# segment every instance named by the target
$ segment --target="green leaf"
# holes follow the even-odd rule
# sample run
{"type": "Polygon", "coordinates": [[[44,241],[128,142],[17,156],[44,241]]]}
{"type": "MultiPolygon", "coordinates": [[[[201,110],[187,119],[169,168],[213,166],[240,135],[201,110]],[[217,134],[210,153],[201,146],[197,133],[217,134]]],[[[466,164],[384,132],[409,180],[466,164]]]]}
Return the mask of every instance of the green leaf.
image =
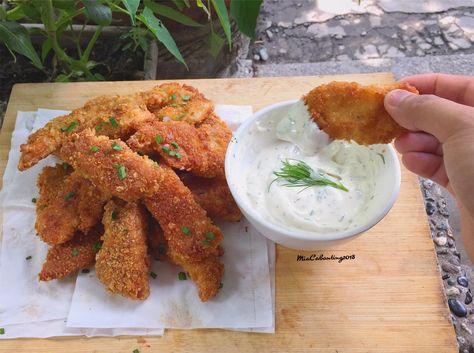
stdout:
{"type": "Polygon", "coordinates": [[[9,21],[17,21],[25,17],[25,15],[22,9],[21,3],[20,5],[18,5],[12,9],[8,11],[7,10],[7,15],[6,19],[9,21]]]}
{"type": "Polygon", "coordinates": [[[75,0],[53,0],[53,7],[56,8],[69,11],[74,11],[75,9],[75,0]]]}
{"type": "Polygon", "coordinates": [[[230,8],[231,15],[233,16],[236,21],[239,31],[243,33],[249,37],[253,40],[257,37],[255,32],[257,20],[262,2],[262,0],[255,0],[237,1],[233,0],[235,1],[231,1],[230,8]]]}
{"type": "Polygon", "coordinates": [[[215,32],[211,32],[210,43],[210,54],[215,58],[217,57],[221,50],[225,42],[225,39],[221,37],[217,34],[215,32]]]}
{"type": "Polygon", "coordinates": [[[56,77],[55,82],[69,82],[69,79],[71,75],[70,75],[61,74],[56,77]]]}
{"type": "Polygon", "coordinates": [[[226,5],[224,0],[211,0],[212,3],[217,14],[222,27],[226,36],[229,47],[230,49],[232,44],[231,33],[230,24],[226,5]]]}
{"type": "Polygon", "coordinates": [[[149,8],[145,7],[142,14],[136,17],[144,24],[155,36],[168,50],[176,59],[182,63],[188,68],[174,40],[169,32],[163,24],[154,16],[153,12],[149,8]]]}
{"type": "Polygon", "coordinates": [[[32,21],[36,23],[41,23],[41,14],[39,10],[35,5],[41,7],[41,3],[40,3],[33,1],[28,1],[30,2],[25,2],[21,3],[22,10],[25,15],[32,21]]]}
{"type": "Polygon", "coordinates": [[[131,18],[132,24],[135,25],[136,19],[136,13],[140,3],[140,0],[122,0],[122,2],[126,8],[131,18]]]}
{"type": "Polygon", "coordinates": [[[155,13],[168,18],[184,25],[192,27],[202,27],[203,25],[193,20],[187,16],[176,10],[170,7],[156,3],[155,3],[150,0],[145,0],[145,6],[151,9],[155,13]]]}
{"type": "Polygon", "coordinates": [[[172,0],[172,1],[178,10],[182,11],[184,9],[184,5],[185,5],[183,0],[172,0]]]}
{"type": "Polygon", "coordinates": [[[0,6],[0,20],[3,21],[5,20],[7,16],[7,12],[6,11],[3,7],[4,6],[0,6]]]}
{"type": "Polygon", "coordinates": [[[202,1],[203,0],[196,0],[196,5],[200,8],[202,8],[207,15],[209,20],[211,19],[211,14],[209,10],[207,8],[202,1]]]}
{"type": "Polygon", "coordinates": [[[40,69],[43,69],[43,66],[39,57],[32,45],[27,29],[19,24],[14,22],[10,22],[2,21],[0,24],[0,41],[4,43],[9,50],[16,52],[27,57],[31,61],[33,65],[40,69]]]}
{"type": "Polygon", "coordinates": [[[51,38],[48,37],[42,44],[41,59],[44,64],[46,58],[48,54],[52,48],[52,42],[51,38]]]}
{"type": "Polygon", "coordinates": [[[101,4],[96,0],[82,0],[83,3],[86,9],[85,13],[87,18],[92,21],[98,25],[105,26],[109,25],[112,21],[112,13],[111,9],[107,6],[101,4]]]}

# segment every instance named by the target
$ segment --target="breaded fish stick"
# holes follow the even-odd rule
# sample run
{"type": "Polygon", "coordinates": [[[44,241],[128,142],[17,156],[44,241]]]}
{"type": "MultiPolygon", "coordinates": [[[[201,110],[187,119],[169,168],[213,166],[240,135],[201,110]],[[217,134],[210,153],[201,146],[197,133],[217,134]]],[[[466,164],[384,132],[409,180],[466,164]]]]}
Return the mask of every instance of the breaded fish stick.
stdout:
{"type": "Polygon", "coordinates": [[[85,179],[76,172],[71,172],[72,169],[66,165],[58,165],[54,167],[45,166],[38,179],[39,197],[36,203],[36,208],[37,216],[35,226],[36,231],[42,240],[51,245],[60,244],[72,239],[77,230],[85,233],[99,221],[102,215],[103,210],[103,206],[109,197],[96,189],[89,180],[85,179]]]}
{"type": "Polygon", "coordinates": [[[152,114],[148,111],[141,93],[128,96],[104,96],[96,98],[88,102],[81,108],[76,109],[67,115],[55,118],[46,124],[46,126],[40,129],[29,136],[27,143],[20,146],[21,154],[20,162],[18,166],[19,170],[25,170],[36,164],[40,160],[55,152],[72,133],[76,133],[89,128],[95,129],[99,134],[108,136],[112,138],[119,138],[126,139],[136,130],[135,127],[144,121],[155,118],[152,114]]]}
{"type": "Polygon", "coordinates": [[[86,267],[93,264],[97,252],[100,248],[101,243],[100,238],[103,233],[103,228],[100,223],[87,233],[77,232],[72,239],[62,244],[52,246],[48,251],[47,257],[39,274],[39,281],[46,281],[63,278],[82,268],[86,267]]]}
{"type": "Polygon", "coordinates": [[[397,124],[384,109],[384,97],[390,91],[396,89],[403,89],[414,93],[418,93],[417,89],[407,83],[401,82],[385,85],[375,85],[363,86],[354,82],[332,82],[327,84],[316,87],[303,97],[304,101],[308,108],[310,114],[321,130],[325,131],[332,139],[353,140],[358,143],[364,145],[388,143],[393,139],[403,134],[406,130],[397,124]]]}
{"type": "Polygon", "coordinates": [[[126,142],[133,150],[149,154],[154,152],[160,155],[167,164],[175,169],[188,171],[198,176],[210,178],[218,176],[224,177],[224,163],[226,150],[232,135],[230,130],[225,123],[220,120],[216,115],[212,114],[199,126],[195,127],[185,122],[181,122],[175,121],[167,122],[154,121],[144,125],[126,142]]]}
{"type": "Polygon", "coordinates": [[[110,292],[118,294],[128,298],[142,300],[146,299],[149,295],[149,277],[150,263],[147,252],[147,234],[148,222],[145,210],[141,204],[134,202],[127,203],[111,200],[106,205],[102,222],[104,226],[103,244],[96,257],[96,273],[98,278],[110,292]]]}

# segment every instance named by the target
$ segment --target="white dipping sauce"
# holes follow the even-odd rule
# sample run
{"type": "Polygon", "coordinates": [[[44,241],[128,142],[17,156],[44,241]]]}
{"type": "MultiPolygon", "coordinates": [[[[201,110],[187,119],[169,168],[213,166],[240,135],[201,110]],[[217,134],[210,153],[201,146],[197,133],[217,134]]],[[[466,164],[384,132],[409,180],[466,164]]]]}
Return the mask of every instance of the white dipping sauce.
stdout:
{"type": "Polygon", "coordinates": [[[339,140],[331,141],[326,133],[322,132],[311,119],[303,102],[299,101],[289,109],[288,115],[273,122],[277,130],[255,126],[254,137],[259,139],[258,135],[276,131],[277,139],[275,143],[260,150],[251,164],[245,172],[246,194],[251,203],[265,218],[284,227],[323,233],[328,233],[356,227],[364,223],[370,216],[367,211],[370,200],[374,198],[377,176],[384,162],[385,145],[364,146],[339,140]],[[285,159],[290,159],[291,164],[297,163],[291,159],[301,160],[310,166],[315,172],[319,169],[341,177],[341,181],[333,180],[342,183],[349,191],[347,192],[330,186],[294,187],[285,186],[286,182],[282,180],[273,181],[277,178],[273,173],[280,170],[285,159]]]}

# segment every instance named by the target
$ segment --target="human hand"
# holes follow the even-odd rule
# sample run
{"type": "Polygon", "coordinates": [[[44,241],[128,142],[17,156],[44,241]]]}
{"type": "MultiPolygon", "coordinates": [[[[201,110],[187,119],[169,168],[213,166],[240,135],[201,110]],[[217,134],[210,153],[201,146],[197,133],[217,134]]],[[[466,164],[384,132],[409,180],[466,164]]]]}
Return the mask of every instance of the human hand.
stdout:
{"type": "Polygon", "coordinates": [[[403,80],[418,88],[420,95],[416,95],[402,90],[394,90],[385,97],[385,108],[395,120],[410,131],[394,141],[395,147],[402,155],[402,162],[408,169],[417,174],[430,179],[445,187],[453,193],[459,204],[465,208],[473,218],[474,212],[474,77],[437,74],[427,74],[408,77],[403,80]]]}

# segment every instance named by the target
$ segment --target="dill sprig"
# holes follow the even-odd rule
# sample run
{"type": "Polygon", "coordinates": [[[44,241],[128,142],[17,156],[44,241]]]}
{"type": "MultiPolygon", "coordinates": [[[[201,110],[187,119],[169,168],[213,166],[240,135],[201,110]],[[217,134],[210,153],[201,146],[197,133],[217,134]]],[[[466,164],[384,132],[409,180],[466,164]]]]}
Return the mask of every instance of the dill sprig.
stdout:
{"type": "Polygon", "coordinates": [[[287,183],[282,186],[295,187],[301,187],[308,188],[314,186],[329,186],[348,192],[349,190],[341,183],[329,179],[328,176],[331,176],[339,180],[342,180],[339,176],[324,172],[320,169],[316,172],[307,164],[301,160],[291,159],[287,159],[281,163],[283,163],[283,167],[278,171],[274,171],[273,174],[278,177],[271,182],[283,179],[287,183]],[[296,164],[290,164],[290,160],[296,161],[296,164]]]}

